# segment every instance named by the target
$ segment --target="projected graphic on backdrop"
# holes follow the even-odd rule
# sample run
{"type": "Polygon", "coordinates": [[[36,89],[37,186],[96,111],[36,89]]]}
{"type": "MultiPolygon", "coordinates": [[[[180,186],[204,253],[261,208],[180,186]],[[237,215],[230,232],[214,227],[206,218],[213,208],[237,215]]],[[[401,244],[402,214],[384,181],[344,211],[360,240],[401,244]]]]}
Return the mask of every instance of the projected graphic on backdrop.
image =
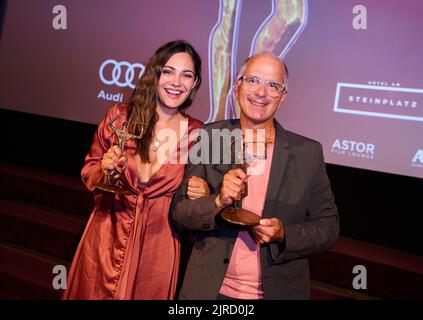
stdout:
{"type": "Polygon", "coordinates": [[[0,46],[0,107],[15,110],[96,124],[113,103],[126,101],[150,56],[164,42],[182,38],[191,42],[199,52],[203,61],[203,84],[189,113],[205,122],[235,116],[239,113],[231,93],[231,86],[241,64],[249,56],[264,49],[280,56],[287,63],[290,73],[288,97],[276,117],[286,128],[322,142],[327,162],[349,166],[412,176],[423,177],[423,67],[421,60],[423,54],[423,2],[411,0],[359,1],[347,0],[343,1],[269,0],[258,1],[238,0],[200,1],[193,0],[173,1],[158,0],[154,2],[98,0],[81,3],[69,0],[60,2],[67,10],[67,30],[57,30],[52,27],[54,1],[46,0],[42,2],[9,1],[4,22],[0,46]]]}
{"type": "MultiPolygon", "coordinates": [[[[208,56],[210,75],[209,83],[210,89],[210,114],[207,122],[239,117],[240,110],[235,101],[231,89],[238,71],[236,59],[237,55],[239,27],[242,11],[242,1],[220,0],[218,21],[212,30],[209,40],[209,58],[208,56]]],[[[307,19],[307,0],[271,0],[271,12],[259,27],[251,42],[250,56],[263,51],[271,52],[283,59],[290,48],[293,44],[304,27],[307,19]]]]}

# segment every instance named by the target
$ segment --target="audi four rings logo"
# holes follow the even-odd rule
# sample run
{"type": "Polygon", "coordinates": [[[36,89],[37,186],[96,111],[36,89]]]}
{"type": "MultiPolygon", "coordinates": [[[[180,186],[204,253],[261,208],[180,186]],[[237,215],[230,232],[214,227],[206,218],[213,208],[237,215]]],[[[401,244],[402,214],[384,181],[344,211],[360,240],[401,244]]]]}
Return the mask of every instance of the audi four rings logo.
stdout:
{"type": "Polygon", "coordinates": [[[103,83],[107,85],[116,85],[119,87],[126,87],[128,86],[133,89],[135,88],[135,82],[141,77],[144,71],[145,66],[139,63],[130,64],[129,62],[123,61],[119,62],[113,59],[109,59],[103,62],[99,70],[99,76],[103,83]],[[139,69],[138,77],[134,78],[136,74],[136,69],[139,69]],[[106,69],[110,64],[111,68],[111,74],[109,73],[108,68],[106,69]],[[107,74],[105,77],[105,69],[107,74]],[[121,76],[124,72],[124,77],[121,76]]]}

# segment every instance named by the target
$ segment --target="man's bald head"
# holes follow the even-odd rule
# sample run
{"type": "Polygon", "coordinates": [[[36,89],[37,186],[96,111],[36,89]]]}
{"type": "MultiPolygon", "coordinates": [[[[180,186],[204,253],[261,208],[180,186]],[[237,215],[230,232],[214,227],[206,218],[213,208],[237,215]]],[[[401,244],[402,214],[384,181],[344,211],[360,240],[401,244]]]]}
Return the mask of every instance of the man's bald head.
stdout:
{"type": "Polygon", "coordinates": [[[269,62],[267,61],[272,61],[272,60],[276,62],[277,63],[275,64],[280,66],[280,71],[283,75],[282,77],[284,80],[285,89],[287,92],[289,74],[288,69],[286,65],[278,56],[273,53],[269,52],[263,52],[256,54],[246,59],[241,67],[236,79],[237,80],[241,78],[244,74],[249,64],[253,62],[262,60],[264,64],[269,62]]]}

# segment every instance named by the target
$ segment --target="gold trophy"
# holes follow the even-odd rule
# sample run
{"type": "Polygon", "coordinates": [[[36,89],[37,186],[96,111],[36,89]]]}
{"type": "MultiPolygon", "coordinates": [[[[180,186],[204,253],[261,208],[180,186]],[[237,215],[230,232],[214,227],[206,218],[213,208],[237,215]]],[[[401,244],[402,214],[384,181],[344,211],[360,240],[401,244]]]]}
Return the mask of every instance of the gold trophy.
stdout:
{"type": "MultiPolygon", "coordinates": [[[[260,224],[261,217],[249,210],[242,208],[242,199],[233,202],[232,206],[224,208],[220,213],[223,220],[233,224],[244,226],[255,226],[260,224]]],[[[238,161],[234,164],[233,168],[241,168],[247,175],[247,168],[254,160],[263,159],[267,159],[267,142],[260,142],[264,144],[264,154],[262,157],[249,155],[246,151],[247,147],[247,143],[243,143],[242,151],[234,153],[238,161]]],[[[245,198],[248,194],[248,183],[246,183],[242,198],[245,198]]]]}
{"type": "MultiPolygon", "coordinates": [[[[113,126],[113,124],[121,115],[117,115],[108,123],[108,127],[116,134],[118,142],[118,146],[123,153],[125,146],[127,142],[131,139],[141,140],[144,133],[144,126],[146,125],[138,122],[131,122],[127,121],[123,122],[121,130],[113,126]],[[140,135],[135,135],[128,132],[128,128],[136,126],[137,125],[141,125],[140,135]]],[[[119,180],[114,177],[120,173],[116,169],[106,171],[107,179],[107,183],[100,183],[96,184],[96,189],[111,193],[120,194],[130,194],[129,190],[119,186],[118,184],[119,180]]]]}

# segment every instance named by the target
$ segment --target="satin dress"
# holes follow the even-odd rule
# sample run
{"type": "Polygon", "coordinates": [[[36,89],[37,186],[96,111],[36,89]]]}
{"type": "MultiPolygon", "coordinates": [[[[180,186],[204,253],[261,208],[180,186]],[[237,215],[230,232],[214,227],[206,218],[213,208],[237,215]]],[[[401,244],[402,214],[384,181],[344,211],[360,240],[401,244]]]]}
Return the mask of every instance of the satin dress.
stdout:
{"type": "MultiPolygon", "coordinates": [[[[109,121],[115,117],[114,127],[120,128],[127,117],[128,107],[124,104],[117,104],[108,111],[98,128],[81,173],[83,181],[90,191],[94,191],[95,205],[75,254],[67,279],[67,288],[63,294],[62,299],[154,299],[161,300],[174,298],[180,262],[180,240],[170,224],[168,215],[170,206],[174,193],[182,181],[186,162],[164,163],[148,182],[140,182],[136,168],[136,144],[135,139],[128,141],[125,148],[128,161],[119,181],[120,185],[132,191],[130,195],[117,195],[95,190],[95,185],[99,182],[106,182],[106,177],[102,172],[100,163],[104,153],[117,142],[115,133],[108,127],[109,121]]],[[[202,122],[188,116],[188,129],[175,150],[181,158],[187,157],[188,150],[194,141],[187,138],[202,126],[202,122]]]]}

